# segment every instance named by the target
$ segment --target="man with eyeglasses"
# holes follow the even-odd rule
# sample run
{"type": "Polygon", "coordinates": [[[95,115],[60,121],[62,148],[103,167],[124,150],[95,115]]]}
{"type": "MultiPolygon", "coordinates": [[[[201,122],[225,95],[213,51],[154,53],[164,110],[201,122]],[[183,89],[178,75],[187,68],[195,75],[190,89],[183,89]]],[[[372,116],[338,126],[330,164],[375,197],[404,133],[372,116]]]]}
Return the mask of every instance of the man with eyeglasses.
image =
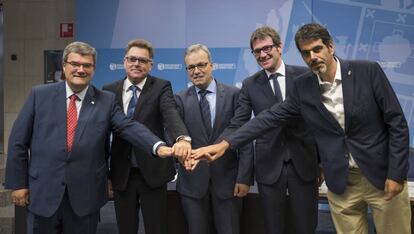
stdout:
{"type": "MultiPolygon", "coordinates": [[[[258,186],[260,203],[264,213],[265,229],[267,234],[288,233],[314,233],[317,225],[318,205],[318,161],[316,145],[303,119],[299,118],[284,126],[275,128],[256,138],[255,147],[255,173],[258,186]]],[[[282,45],[279,35],[276,30],[268,26],[262,26],[253,32],[250,39],[250,46],[252,53],[262,70],[245,79],[243,82],[239,99],[239,105],[230,124],[222,135],[227,135],[237,129],[250,120],[252,111],[255,116],[277,103],[279,103],[292,94],[293,81],[295,77],[307,71],[305,67],[286,65],[282,59],[282,45]]]]}
{"type": "Polygon", "coordinates": [[[147,153],[144,157],[154,158],[153,154],[163,157],[169,156],[174,152],[160,138],[156,136],[143,125],[127,118],[115,100],[115,95],[95,88],[90,82],[94,74],[96,61],[96,50],[88,44],[81,42],[73,42],[64,48],[63,57],[63,70],[66,78],[65,82],[37,86],[33,87],[13,126],[9,140],[7,164],[6,169],[5,187],[12,190],[12,200],[18,206],[27,207],[27,233],[42,234],[46,233],[50,234],[71,233],[96,234],[100,208],[107,202],[107,174],[108,136],[111,131],[147,153]]]}
{"type": "MultiPolygon", "coordinates": [[[[228,157],[213,164],[209,164],[205,161],[199,163],[196,169],[188,172],[181,164],[178,169],[177,190],[180,194],[183,209],[188,225],[189,234],[210,234],[216,230],[218,234],[238,234],[242,198],[246,195],[253,180],[253,153],[251,144],[247,144],[239,150],[227,153],[228,157]]],[[[219,82],[212,77],[213,65],[210,52],[206,46],[200,44],[196,44],[187,48],[184,57],[186,67],[192,86],[176,95],[176,100],[182,117],[193,140],[192,144],[194,149],[214,143],[220,134],[227,126],[234,113],[237,103],[239,92],[237,88],[225,85],[219,82]]]]}
{"type": "MultiPolygon", "coordinates": [[[[167,183],[173,179],[176,172],[172,157],[163,159],[151,157],[142,149],[134,147],[118,135],[114,133],[111,147],[110,178],[109,184],[113,187],[114,202],[119,233],[126,234],[137,234],[139,224],[139,211],[141,207],[145,229],[146,234],[167,234],[167,226],[167,183]]],[[[127,46],[124,59],[125,78],[106,85],[102,88],[114,93],[118,102],[123,108],[126,115],[143,124],[162,140],[167,135],[169,139],[174,139],[175,143],[173,147],[175,154],[183,159],[191,154],[191,141],[186,128],[178,113],[170,82],[153,76],[149,75],[153,65],[154,50],[152,44],[142,39],[130,40],[127,46]]]]}
{"type": "Polygon", "coordinates": [[[293,86],[293,95],[279,105],[275,105],[247,123],[219,144],[198,150],[199,155],[194,154],[194,159],[205,154],[210,160],[219,158],[227,148],[236,148],[271,128],[284,124],[300,116],[305,119],[317,142],[321,163],[323,168],[328,189],[327,195],[330,207],[331,216],[338,234],[361,233],[368,233],[368,208],[370,208],[377,233],[392,233],[407,234],[411,233],[411,213],[407,185],[407,180],[409,149],[409,135],[407,122],[396,95],[384,72],[378,63],[364,60],[344,60],[336,57],[333,39],[325,27],[316,23],[309,23],[300,27],[295,36],[295,43],[303,59],[311,70],[296,79],[293,86]]]}

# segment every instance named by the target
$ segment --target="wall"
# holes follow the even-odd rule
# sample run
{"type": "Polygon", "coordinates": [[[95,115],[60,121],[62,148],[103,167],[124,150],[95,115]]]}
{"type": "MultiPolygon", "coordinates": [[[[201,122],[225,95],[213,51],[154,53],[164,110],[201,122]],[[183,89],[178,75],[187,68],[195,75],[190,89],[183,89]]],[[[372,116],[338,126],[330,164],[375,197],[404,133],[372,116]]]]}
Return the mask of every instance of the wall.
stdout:
{"type": "MultiPolygon", "coordinates": [[[[13,123],[27,96],[32,86],[38,84],[42,84],[44,80],[43,61],[43,56],[44,50],[57,49],[61,49],[69,42],[73,40],[72,38],[66,39],[59,38],[60,23],[74,22],[74,9],[75,5],[74,0],[2,0],[0,1],[4,6],[4,101],[4,152],[7,152],[8,137],[13,123]],[[17,55],[17,60],[11,61],[11,55],[17,55]]],[[[0,233],[11,233],[14,214],[14,207],[11,203],[9,193],[0,186],[0,233]]],[[[7,155],[0,155],[0,184],[4,182],[4,163],[7,155]]]]}

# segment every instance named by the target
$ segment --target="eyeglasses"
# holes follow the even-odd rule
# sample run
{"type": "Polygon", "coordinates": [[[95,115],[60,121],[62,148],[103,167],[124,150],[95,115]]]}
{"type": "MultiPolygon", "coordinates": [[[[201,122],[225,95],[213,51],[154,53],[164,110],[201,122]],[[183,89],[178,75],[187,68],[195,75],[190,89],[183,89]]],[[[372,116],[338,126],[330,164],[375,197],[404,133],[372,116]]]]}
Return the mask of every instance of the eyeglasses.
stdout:
{"type": "Polygon", "coordinates": [[[262,51],[267,54],[270,53],[274,46],[275,48],[275,45],[274,44],[272,45],[263,46],[262,48],[257,48],[251,51],[251,53],[255,55],[255,56],[259,56],[261,54],[261,50],[262,51]]]}
{"type": "Polygon", "coordinates": [[[145,65],[153,61],[151,59],[139,57],[129,56],[130,57],[125,57],[125,61],[126,60],[131,64],[135,64],[138,60],[138,64],[145,65]]]}
{"type": "Polygon", "coordinates": [[[190,65],[186,67],[187,71],[191,72],[195,71],[196,68],[201,69],[205,69],[209,63],[209,62],[202,62],[194,65],[190,65]]]}
{"type": "Polygon", "coordinates": [[[83,67],[83,69],[88,70],[92,69],[94,66],[94,64],[90,63],[80,63],[72,61],[68,62],[66,62],[64,63],[69,64],[73,67],[71,68],[77,69],[81,69],[79,68],[83,67]]]}

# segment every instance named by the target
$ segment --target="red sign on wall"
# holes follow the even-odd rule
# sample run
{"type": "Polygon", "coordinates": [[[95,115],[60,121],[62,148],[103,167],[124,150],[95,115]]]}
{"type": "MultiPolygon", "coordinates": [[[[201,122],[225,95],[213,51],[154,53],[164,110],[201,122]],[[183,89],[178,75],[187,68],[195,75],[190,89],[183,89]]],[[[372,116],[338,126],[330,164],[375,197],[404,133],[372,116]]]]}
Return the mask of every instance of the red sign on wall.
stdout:
{"type": "Polygon", "coordinates": [[[61,23],[60,26],[60,37],[62,38],[66,38],[73,37],[73,23],[61,23]]]}

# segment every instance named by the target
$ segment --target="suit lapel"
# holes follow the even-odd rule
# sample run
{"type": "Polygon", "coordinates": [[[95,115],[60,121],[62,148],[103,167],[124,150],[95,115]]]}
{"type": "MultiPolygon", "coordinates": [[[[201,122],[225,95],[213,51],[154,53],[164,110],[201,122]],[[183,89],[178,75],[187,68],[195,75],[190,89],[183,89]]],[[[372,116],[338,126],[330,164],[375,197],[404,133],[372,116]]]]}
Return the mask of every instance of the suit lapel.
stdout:
{"type": "Polygon", "coordinates": [[[115,88],[116,102],[117,100],[118,104],[122,107],[122,111],[124,109],[123,102],[123,97],[122,99],[123,91],[124,82],[126,78],[122,80],[123,81],[118,82],[115,88]]]}
{"type": "Polygon", "coordinates": [[[224,86],[220,83],[216,81],[217,88],[216,92],[216,113],[214,122],[211,135],[209,138],[209,141],[212,136],[216,136],[217,132],[217,129],[221,129],[220,128],[219,124],[222,123],[221,117],[223,116],[219,114],[218,114],[217,110],[224,110],[225,94],[224,86]]]}
{"type": "Polygon", "coordinates": [[[59,130],[58,132],[63,135],[58,139],[63,139],[64,148],[67,149],[67,135],[66,137],[67,129],[67,114],[66,89],[65,82],[60,82],[58,86],[53,95],[52,100],[58,100],[53,102],[53,107],[56,118],[54,118],[55,123],[56,121],[56,127],[57,125],[59,130]]]}
{"type": "Polygon", "coordinates": [[[139,112],[140,112],[146,101],[150,98],[151,94],[151,88],[152,90],[154,80],[149,76],[147,76],[147,79],[145,84],[141,92],[137,102],[134,114],[134,116],[136,119],[139,112]]]}
{"type": "Polygon", "coordinates": [[[199,123],[201,123],[199,125],[202,133],[205,137],[205,139],[208,139],[208,135],[204,126],[199,103],[198,96],[196,92],[195,86],[192,86],[189,90],[189,97],[188,104],[189,108],[186,109],[193,111],[195,120],[194,122],[199,123]]]}
{"type": "Polygon", "coordinates": [[[350,65],[350,64],[345,61],[340,60],[341,66],[342,83],[343,95],[343,100],[345,119],[345,130],[346,132],[348,128],[351,120],[352,107],[353,107],[352,103],[353,91],[354,82],[353,75],[350,65]]]}
{"type": "Polygon", "coordinates": [[[286,72],[285,76],[286,88],[285,86],[286,93],[286,97],[288,97],[292,91],[293,83],[293,78],[294,78],[292,74],[294,72],[292,71],[290,66],[286,65],[285,68],[286,72]]]}
{"type": "Polygon", "coordinates": [[[312,97],[313,100],[316,101],[317,108],[323,117],[326,119],[333,125],[341,130],[342,130],[342,128],[336,119],[332,115],[325,106],[322,101],[318,78],[315,74],[311,74],[313,75],[307,79],[309,79],[309,84],[306,86],[311,89],[312,97]]]}
{"type": "Polygon", "coordinates": [[[263,69],[260,75],[257,79],[257,82],[261,91],[264,92],[265,97],[269,100],[273,100],[276,98],[274,94],[270,84],[269,82],[269,78],[268,78],[266,73],[263,69]]]}
{"type": "Polygon", "coordinates": [[[82,103],[82,106],[80,111],[76,129],[75,134],[73,145],[73,148],[75,148],[79,142],[83,132],[89,121],[90,117],[92,114],[94,110],[97,103],[96,104],[95,96],[95,92],[94,87],[90,84],[87,91],[84,99],[82,103]]]}

